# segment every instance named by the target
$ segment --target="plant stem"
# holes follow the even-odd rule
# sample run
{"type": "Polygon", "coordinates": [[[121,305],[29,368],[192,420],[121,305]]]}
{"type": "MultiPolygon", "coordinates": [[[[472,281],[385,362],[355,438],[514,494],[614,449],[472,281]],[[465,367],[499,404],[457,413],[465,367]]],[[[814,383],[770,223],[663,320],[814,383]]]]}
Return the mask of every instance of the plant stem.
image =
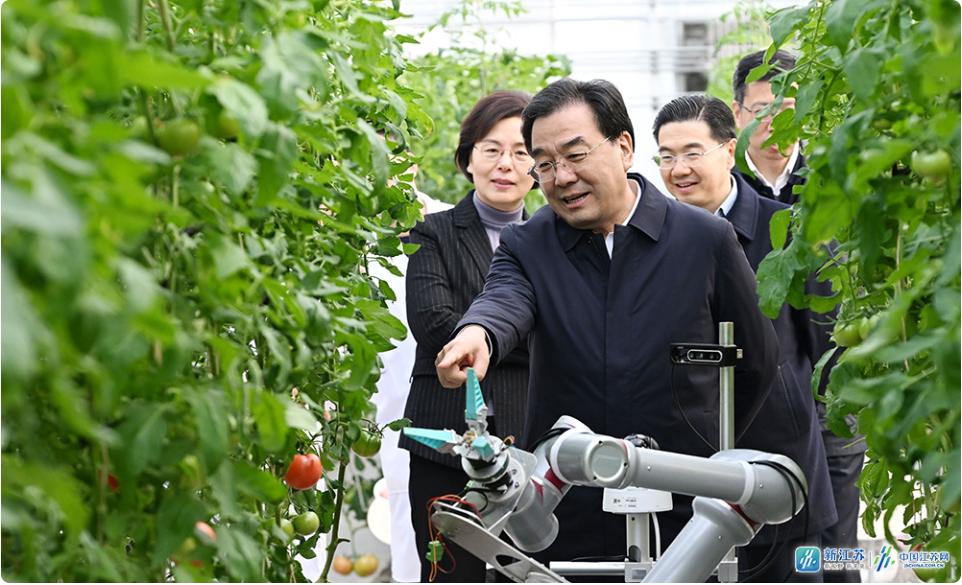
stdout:
{"type": "Polygon", "coordinates": [[[147,0],[141,0],[137,2],[137,14],[136,41],[139,43],[143,43],[145,39],[144,22],[144,5],[147,0]]]}
{"type": "Polygon", "coordinates": [[[172,171],[171,197],[172,205],[176,209],[179,205],[179,181],[180,165],[176,164],[172,171]]]}
{"type": "Polygon", "coordinates": [[[346,474],[347,462],[341,460],[338,473],[338,482],[340,487],[336,491],[336,497],[331,536],[331,541],[327,548],[328,553],[324,568],[317,582],[328,582],[328,574],[333,562],[334,554],[340,542],[338,535],[339,533],[339,526],[344,499],[344,482],[346,474]]]}
{"type": "Polygon", "coordinates": [[[171,24],[169,13],[169,8],[167,0],[159,0],[158,4],[159,12],[162,22],[167,33],[171,51],[173,51],[175,47],[175,36],[171,24]]]}
{"type": "Polygon", "coordinates": [[[152,143],[155,147],[159,144],[153,122],[153,118],[151,114],[150,109],[145,90],[142,88],[138,88],[138,97],[141,113],[146,118],[148,133],[152,143]]]}

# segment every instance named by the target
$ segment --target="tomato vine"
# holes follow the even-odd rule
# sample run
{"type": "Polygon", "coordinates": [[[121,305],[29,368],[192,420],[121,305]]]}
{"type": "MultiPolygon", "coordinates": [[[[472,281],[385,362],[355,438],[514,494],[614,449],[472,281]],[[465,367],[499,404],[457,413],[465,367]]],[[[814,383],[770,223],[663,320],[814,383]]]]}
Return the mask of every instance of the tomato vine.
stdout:
{"type": "Polygon", "coordinates": [[[772,80],[775,88],[796,99],[796,107],[775,117],[772,141],[785,145],[806,140],[807,181],[795,210],[772,221],[773,242],[791,226],[792,243],[771,253],[758,270],[762,308],[773,316],[785,301],[825,311],[839,303],[838,328],[847,334],[849,349],[837,348],[838,366],[833,369],[827,396],[829,424],[841,436],[851,436],[843,415],[858,413],[859,431],[867,436],[868,460],[858,484],[867,507],[862,519],[865,530],[874,536],[876,520],[883,519],[887,540],[897,543],[887,524],[896,513],[903,513],[909,546],[918,544],[931,551],[951,551],[954,560],[939,577],[958,579],[960,475],[960,221],[960,53],[959,4],[951,0],[834,0],[779,10],[770,17],[773,50],[795,36],[801,50],[797,68],[772,80]],[[834,284],[832,299],[804,296],[804,280],[813,269],[834,284]],[[831,252],[823,245],[835,242],[838,248],[831,252]]]}
{"type": "Polygon", "coordinates": [[[3,4],[2,237],[3,332],[2,365],[3,574],[6,579],[35,581],[304,580],[296,555],[312,558],[321,533],[331,530],[343,498],[340,480],[380,371],[377,355],[406,333],[383,305],[394,293],[366,269],[403,251],[398,235],[421,215],[410,189],[387,182],[411,166],[404,151],[412,137],[427,133],[431,120],[397,79],[406,66],[401,42],[386,23],[400,16],[397,5],[351,0],[317,0],[301,3],[207,0],[68,3],[12,1],[3,4]],[[329,470],[340,469],[316,489],[289,491],[280,479],[296,453],[316,449],[329,470]],[[319,514],[319,534],[290,538],[280,521],[309,511],[319,514]],[[217,538],[188,547],[198,521],[210,524],[217,538]],[[178,551],[192,562],[170,562],[178,551]]]}

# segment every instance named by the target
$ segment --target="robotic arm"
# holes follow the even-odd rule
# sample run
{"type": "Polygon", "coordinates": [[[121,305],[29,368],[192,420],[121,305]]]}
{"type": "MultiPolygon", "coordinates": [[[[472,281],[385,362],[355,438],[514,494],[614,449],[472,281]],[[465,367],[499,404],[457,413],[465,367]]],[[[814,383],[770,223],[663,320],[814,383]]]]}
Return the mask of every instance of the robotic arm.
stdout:
{"type": "Polygon", "coordinates": [[[627,440],[596,434],[572,417],[561,416],[532,454],[507,446],[487,432],[486,408],[474,371],[468,370],[466,421],[470,429],[461,436],[450,430],[403,429],[407,435],[442,452],[462,456],[462,466],[471,479],[463,505],[437,502],[432,520],[441,533],[518,582],[564,582],[562,577],[521,553],[543,551],[558,535],[558,522],[553,511],[572,485],[620,488],[635,486],[695,496],[692,519],[645,577],[644,582],[704,582],[733,547],[746,545],[764,524],[784,523],[800,510],[807,485],[800,467],[785,456],[748,450],[724,450],[708,459],[636,446],[627,440]],[[520,551],[497,538],[505,530],[520,551]]]}

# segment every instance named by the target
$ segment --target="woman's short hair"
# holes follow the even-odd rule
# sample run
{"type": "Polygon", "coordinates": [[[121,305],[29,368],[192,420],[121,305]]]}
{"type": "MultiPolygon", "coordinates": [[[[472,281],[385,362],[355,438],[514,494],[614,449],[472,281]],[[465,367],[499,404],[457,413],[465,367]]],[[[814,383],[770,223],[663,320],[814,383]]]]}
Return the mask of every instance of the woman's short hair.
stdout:
{"type": "Polygon", "coordinates": [[[463,174],[473,183],[473,175],[467,170],[473,149],[476,143],[484,138],[498,122],[507,118],[520,117],[522,112],[531,99],[531,95],[527,92],[516,90],[503,90],[492,93],[478,101],[470,113],[466,116],[461,125],[459,143],[455,153],[455,162],[463,174]]]}

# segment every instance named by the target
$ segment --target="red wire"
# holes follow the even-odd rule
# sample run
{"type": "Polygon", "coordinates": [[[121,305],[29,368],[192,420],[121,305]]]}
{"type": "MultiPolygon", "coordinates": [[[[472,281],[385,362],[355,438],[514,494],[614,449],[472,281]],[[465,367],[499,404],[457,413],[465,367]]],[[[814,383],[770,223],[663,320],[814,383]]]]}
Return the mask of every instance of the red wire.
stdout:
{"type": "Polygon", "coordinates": [[[448,570],[441,568],[436,560],[432,562],[432,568],[429,581],[434,582],[438,570],[446,574],[454,572],[457,566],[456,560],[443,540],[440,533],[436,533],[433,524],[430,519],[433,504],[439,501],[445,501],[470,507],[480,517],[480,513],[475,505],[454,494],[450,494],[429,499],[427,505],[429,532],[432,541],[438,540],[452,562],[452,567],[448,570]]]}

